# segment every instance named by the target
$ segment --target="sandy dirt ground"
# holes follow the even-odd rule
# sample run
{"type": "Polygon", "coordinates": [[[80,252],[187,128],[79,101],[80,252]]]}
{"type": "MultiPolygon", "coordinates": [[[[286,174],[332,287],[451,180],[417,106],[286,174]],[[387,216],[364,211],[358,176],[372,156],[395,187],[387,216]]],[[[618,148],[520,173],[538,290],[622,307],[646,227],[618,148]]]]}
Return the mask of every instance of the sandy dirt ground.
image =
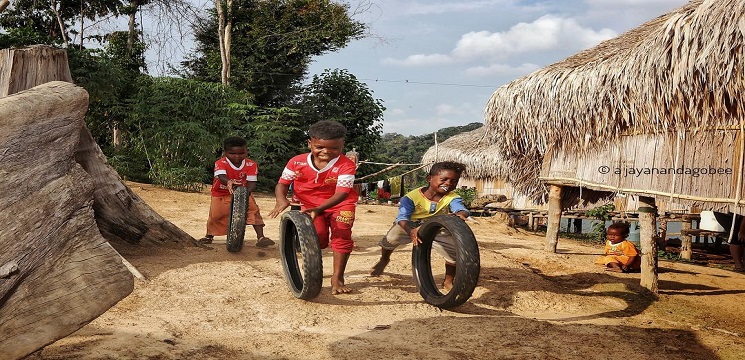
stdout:
{"type": "MultiPolygon", "coordinates": [[[[480,223],[469,223],[479,242],[481,271],[478,287],[468,302],[453,310],[442,310],[424,303],[412,280],[410,246],[397,250],[383,277],[366,276],[380,254],[377,242],[395,218],[396,206],[359,205],[354,229],[355,249],[348,264],[346,282],[353,290],[352,294],[330,295],[331,252],[324,252],[324,288],[314,301],[294,299],[285,281],[277,247],[256,249],[252,236],[240,253],[228,253],[220,236],[209,249],[190,247],[181,250],[128,247],[118,249],[148,280],[136,282],[134,292],[80,330],[31,355],[27,359],[583,359],[742,359],[745,349],[745,275],[715,267],[660,261],[658,299],[645,294],[639,286],[639,274],[607,273],[592,263],[603,249],[561,238],[557,255],[543,252],[543,236],[507,226],[501,217],[477,218],[480,223]]],[[[209,193],[179,193],[141,184],[127,184],[159,213],[196,238],[202,238],[209,205],[209,193]]],[[[265,215],[274,204],[272,194],[256,194],[265,215]]],[[[266,234],[278,240],[278,219],[267,219],[266,234]]]]}

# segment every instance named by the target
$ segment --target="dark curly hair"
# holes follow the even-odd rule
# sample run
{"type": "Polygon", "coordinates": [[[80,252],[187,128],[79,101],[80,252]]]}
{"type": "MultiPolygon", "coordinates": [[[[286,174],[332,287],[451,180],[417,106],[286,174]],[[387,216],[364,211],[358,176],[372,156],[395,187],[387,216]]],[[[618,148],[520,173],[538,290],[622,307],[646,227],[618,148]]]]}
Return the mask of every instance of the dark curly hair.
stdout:
{"type": "Polygon", "coordinates": [[[228,148],[237,147],[246,147],[247,143],[245,139],[241,137],[233,136],[234,137],[229,137],[223,140],[223,149],[227,150],[228,148]]]}
{"type": "Polygon", "coordinates": [[[454,172],[459,176],[461,176],[465,172],[466,168],[464,164],[456,162],[446,161],[438,162],[433,164],[429,172],[429,176],[435,175],[444,170],[450,170],[454,172]]]}
{"type": "Polygon", "coordinates": [[[611,228],[619,230],[622,236],[625,238],[630,234],[630,224],[626,222],[615,222],[609,226],[608,230],[612,229],[611,228]]]}
{"type": "Polygon", "coordinates": [[[346,135],[347,131],[345,126],[339,122],[328,120],[323,120],[310,125],[308,133],[309,137],[323,140],[344,139],[346,135]]]}

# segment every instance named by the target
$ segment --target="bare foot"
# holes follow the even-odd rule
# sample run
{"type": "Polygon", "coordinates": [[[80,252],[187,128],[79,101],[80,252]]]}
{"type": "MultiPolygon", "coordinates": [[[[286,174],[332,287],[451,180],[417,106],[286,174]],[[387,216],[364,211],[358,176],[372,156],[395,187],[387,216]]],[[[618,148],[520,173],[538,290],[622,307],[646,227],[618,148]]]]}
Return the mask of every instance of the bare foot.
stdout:
{"type": "Polygon", "coordinates": [[[370,272],[371,277],[372,276],[379,276],[383,274],[384,270],[387,265],[389,261],[390,260],[385,260],[381,259],[373,266],[370,272]]]}
{"type": "Polygon", "coordinates": [[[332,295],[343,294],[349,293],[352,292],[352,288],[346,287],[343,283],[339,283],[341,284],[335,285],[332,284],[332,295]]]}
{"type": "Polygon", "coordinates": [[[622,267],[615,263],[609,263],[608,265],[607,263],[607,268],[605,269],[606,271],[615,272],[619,272],[619,273],[623,272],[623,271],[622,267]]]}
{"type": "Polygon", "coordinates": [[[453,287],[453,283],[451,282],[443,282],[442,285],[443,289],[449,292],[453,287]]]}

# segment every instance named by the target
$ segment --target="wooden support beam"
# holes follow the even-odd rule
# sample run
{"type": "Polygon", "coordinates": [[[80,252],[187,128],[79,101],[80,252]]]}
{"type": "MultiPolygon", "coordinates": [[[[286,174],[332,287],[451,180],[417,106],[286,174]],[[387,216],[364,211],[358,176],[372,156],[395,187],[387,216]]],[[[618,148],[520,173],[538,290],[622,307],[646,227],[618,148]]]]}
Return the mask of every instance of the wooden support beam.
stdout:
{"type": "Polygon", "coordinates": [[[658,278],[657,267],[658,261],[656,235],[656,208],[654,198],[648,197],[639,197],[639,209],[640,241],[642,257],[641,258],[641,285],[654,294],[658,294],[658,278]]]}
{"type": "Polygon", "coordinates": [[[561,206],[561,195],[562,187],[555,185],[549,185],[548,216],[547,221],[546,244],[545,248],[547,252],[555,253],[557,248],[559,229],[562,209],[561,206]]]}
{"type": "Polygon", "coordinates": [[[687,260],[691,260],[692,254],[692,238],[690,234],[689,230],[691,230],[691,220],[687,219],[682,222],[681,233],[681,244],[680,253],[681,259],[687,260]]]}

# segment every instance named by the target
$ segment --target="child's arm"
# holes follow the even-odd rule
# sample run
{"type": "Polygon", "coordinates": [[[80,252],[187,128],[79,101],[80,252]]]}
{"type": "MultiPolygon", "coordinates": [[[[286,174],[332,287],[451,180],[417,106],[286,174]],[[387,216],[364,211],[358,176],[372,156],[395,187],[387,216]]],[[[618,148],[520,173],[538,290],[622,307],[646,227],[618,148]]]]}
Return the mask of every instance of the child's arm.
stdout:
{"type": "Polygon", "coordinates": [[[343,201],[349,196],[349,192],[342,192],[338,191],[323,203],[317,207],[303,210],[303,212],[310,214],[312,219],[315,219],[316,216],[324,212],[325,210],[337,205],[343,201]]]}
{"type": "Polygon", "coordinates": [[[402,220],[398,222],[398,225],[403,228],[404,231],[408,234],[412,241],[414,247],[421,243],[421,239],[418,238],[418,227],[415,227],[411,226],[411,222],[407,220],[402,220]]]}
{"type": "Polygon", "coordinates": [[[285,209],[290,205],[290,201],[286,198],[289,190],[289,185],[281,183],[278,183],[275,187],[275,201],[276,201],[274,209],[267,215],[271,218],[275,218],[285,209]]]}
{"type": "MultiPolygon", "coordinates": [[[[240,181],[235,179],[228,179],[227,175],[223,174],[218,174],[218,178],[221,183],[227,187],[228,191],[232,194],[234,191],[234,186],[241,186],[244,184],[240,181]]],[[[253,182],[247,182],[246,185],[248,187],[248,191],[251,192],[255,189],[257,183],[253,182]],[[250,187],[249,184],[253,184],[250,187]]]]}
{"type": "Polygon", "coordinates": [[[246,185],[245,185],[249,193],[252,193],[256,189],[257,183],[256,181],[246,181],[246,185]]]}
{"type": "Polygon", "coordinates": [[[463,220],[466,220],[470,216],[470,212],[465,206],[462,201],[462,198],[458,197],[452,200],[449,205],[450,210],[453,214],[457,216],[463,220]]]}
{"type": "Polygon", "coordinates": [[[418,237],[418,227],[413,227],[411,221],[411,217],[415,209],[414,203],[409,197],[403,196],[399,201],[399,210],[398,214],[396,218],[396,222],[410,237],[414,246],[418,245],[421,241],[418,237]]]}

